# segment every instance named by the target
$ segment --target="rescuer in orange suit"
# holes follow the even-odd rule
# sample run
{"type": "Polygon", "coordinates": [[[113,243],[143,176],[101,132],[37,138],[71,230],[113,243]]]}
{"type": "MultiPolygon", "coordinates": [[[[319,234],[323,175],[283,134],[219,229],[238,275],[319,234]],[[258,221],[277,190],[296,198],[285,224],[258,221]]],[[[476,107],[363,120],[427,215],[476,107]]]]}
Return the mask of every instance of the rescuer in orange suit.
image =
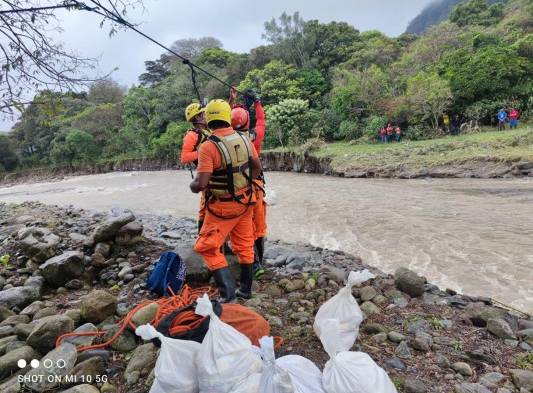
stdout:
{"type": "MultiPolygon", "coordinates": [[[[235,130],[248,136],[253,143],[256,150],[260,155],[262,145],[265,135],[265,113],[261,102],[257,94],[253,90],[248,90],[244,93],[247,106],[254,105],[256,121],[255,129],[250,129],[250,112],[241,106],[233,105],[232,114],[232,126],[235,130]]],[[[263,266],[263,261],[265,238],[267,231],[267,224],[266,220],[267,206],[265,199],[264,176],[262,172],[256,179],[255,177],[253,186],[256,199],[256,203],[254,206],[253,218],[255,239],[254,246],[254,263],[253,268],[255,277],[258,278],[265,273],[263,266]]],[[[230,103],[234,103],[236,96],[236,92],[233,88],[230,92],[230,103]]]]}
{"type": "Polygon", "coordinates": [[[254,234],[252,218],[255,195],[252,189],[252,179],[256,178],[262,170],[257,152],[249,139],[233,130],[231,126],[231,108],[227,101],[221,100],[213,100],[205,107],[205,118],[208,126],[212,133],[199,148],[197,175],[190,185],[191,191],[195,193],[206,191],[206,213],[204,222],[193,250],[202,256],[207,266],[213,275],[223,302],[232,302],[236,296],[249,299],[252,293],[254,250],[254,234]],[[221,247],[229,234],[234,253],[237,255],[241,270],[240,288],[235,291],[235,282],[225,257],[221,251],[221,247]]]}
{"type": "MultiPolygon", "coordinates": [[[[183,137],[183,141],[180,160],[183,165],[191,165],[193,164],[197,166],[198,162],[198,151],[199,147],[206,139],[209,134],[204,116],[204,110],[199,103],[192,103],[185,109],[185,117],[188,122],[192,123],[193,128],[188,129],[183,137]]],[[[202,228],[205,215],[205,200],[204,193],[201,193],[199,213],[198,216],[198,232],[202,228]]]]}

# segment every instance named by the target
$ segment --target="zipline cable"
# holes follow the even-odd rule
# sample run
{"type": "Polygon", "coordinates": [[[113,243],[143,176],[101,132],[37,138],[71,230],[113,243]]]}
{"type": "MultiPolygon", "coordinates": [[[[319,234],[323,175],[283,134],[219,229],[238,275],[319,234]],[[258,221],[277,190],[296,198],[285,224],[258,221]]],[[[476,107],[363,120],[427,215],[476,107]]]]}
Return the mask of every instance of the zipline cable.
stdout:
{"type": "MultiPolygon", "coordinates": [[[[183,56],[158,41],[140,30],[117,13],[110,10],[93,0],[90,0],[96,7],[88,7],[84,4],[77,1],[78,0],[73,0],[74,2],[79,4],[81,10],[93,12],[105,18],[107,18],[134,31],[140,35],[147,39],[181,59],[183,64],[188,65],[192,70],[196,69],[202,72],[206,75],[226,86],[235,89],[241,96],[246,94],[236,89],[230,84],[210,72],[199,66],[183,56]],[[100,11],[100,7],[104,12],[100,11]]],[[[195,74],[193,71],[193,81],[194,87],[199,98],[199,93],[196,85],[195,74]]]]}

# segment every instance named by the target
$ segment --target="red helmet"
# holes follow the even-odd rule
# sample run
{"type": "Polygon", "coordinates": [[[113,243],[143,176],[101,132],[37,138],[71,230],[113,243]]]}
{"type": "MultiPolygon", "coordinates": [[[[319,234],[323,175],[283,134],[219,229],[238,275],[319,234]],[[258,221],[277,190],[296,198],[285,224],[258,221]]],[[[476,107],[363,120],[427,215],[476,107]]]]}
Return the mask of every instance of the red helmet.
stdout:
{"type": "Polygon", "coordinates": [[[231,115],[231,124],[234,129],[240,131],[245,131],[249,129],[250,122],[250,118],[249,114],[247,110],[241,107],[237,107],[232,110],[231,115]]]}

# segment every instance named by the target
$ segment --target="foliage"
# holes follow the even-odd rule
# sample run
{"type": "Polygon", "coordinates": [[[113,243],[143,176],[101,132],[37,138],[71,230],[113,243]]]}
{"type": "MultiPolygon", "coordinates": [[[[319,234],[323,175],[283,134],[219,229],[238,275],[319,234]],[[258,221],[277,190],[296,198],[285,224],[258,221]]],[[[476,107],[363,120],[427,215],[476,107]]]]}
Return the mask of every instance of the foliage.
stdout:
{"type": "Polygon", "coordinates": [[[177,123],[172,122],[167,127],[166,132],[151,141],[154,152],[154,157],[164,159],[172,159],[177,160],[179,156],[179,152],[182,146],[182,143],[186,130],[190,128],[190,124],[185,122],[177,123]]]}
{"type": "Polygon", "coordinates": [[[0,134],[0,170],[10,171],[16,168],[18,164],[19,160],[12,143],[6,135],[0,134]]]}
{"type": "Polygon", "coordinates": [[[125,87],[121,86],[115,81],[111,79],[103,79],[93,83],[89,88],[88,95],[88,101],[96,104],[115,103],[119,103],[122,101],[126,91],[125,87]]]}
{"type": "Polygon", "coordinates": [[[338,139],[353,140],[360,138],[362,135],[362,130],[360,125],[357,120],[345,120],[340,123],[338,134],[337,132],[335,136],[337,140],[338,139]]]}
{"type": "Polygon", "coordinates": [[[490,26],[499,22],[503,17],[504,6],[500,3],[489,5],[486,0],[470,0],[468,1],[459,3],[452,11],[450,15],[450,21],[455,23],[459,26],[475,25],[490,26]]]}
{"type": "Polygon", "coordinates": [[[435,73],[428,73],[422,72],[417,75],[409,79],[407,85],[406,98],[410,105],[415,116],[419,116],[423,120],[430,120],[431,124],[434,129],[438,129],[438,120],[441,114],[447,110],[451,102],[452,98],[451,90],[447,81],[439,76],[435,73]]]}
{"type": "Polygon", "coordinates": [[[97,157],[99,152],[99,148],[92,135],[84,131],[76,129],[71,129],[69,130],[61,131],[53,140],[51,147],[50,155],[53,163],[57,165],[67,164],[68,165],[92,163],[97,157]]]}
{"type": "Polygon", "coordinates": [[[277,104],[266,107],[267,127],[269,131],[265,141],[270,147],[280,146],[284,146],[288,144],[294,145],[298,145],[302,143],[312,135],[313,124],[318,120],[319,113],[309,109],[309,102],[299,99],[286,99],[281,101],[277,104]]]}

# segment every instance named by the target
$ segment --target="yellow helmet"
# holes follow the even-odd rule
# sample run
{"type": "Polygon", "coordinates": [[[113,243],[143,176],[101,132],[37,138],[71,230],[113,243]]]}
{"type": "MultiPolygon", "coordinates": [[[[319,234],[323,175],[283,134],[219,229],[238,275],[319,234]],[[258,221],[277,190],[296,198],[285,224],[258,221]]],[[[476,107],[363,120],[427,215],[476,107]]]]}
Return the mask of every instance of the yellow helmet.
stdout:
{"type": "Polygon", "coordinates": [[[189,122],[196,116],[204,111],[200,104],[196,103],[190,103],[192,104],[188,105],[185,111],[185,116],[187,121],[189,122]]]}
{"type": "Polygon", "coordinates": [[[208,124],[213,121],[218,120],[226,122],[230,127],[231,123],[231,108],[228,102],[224,100],[220,99],[214,99],[209,102],[205,108],[205,119],[208,124]]]}

